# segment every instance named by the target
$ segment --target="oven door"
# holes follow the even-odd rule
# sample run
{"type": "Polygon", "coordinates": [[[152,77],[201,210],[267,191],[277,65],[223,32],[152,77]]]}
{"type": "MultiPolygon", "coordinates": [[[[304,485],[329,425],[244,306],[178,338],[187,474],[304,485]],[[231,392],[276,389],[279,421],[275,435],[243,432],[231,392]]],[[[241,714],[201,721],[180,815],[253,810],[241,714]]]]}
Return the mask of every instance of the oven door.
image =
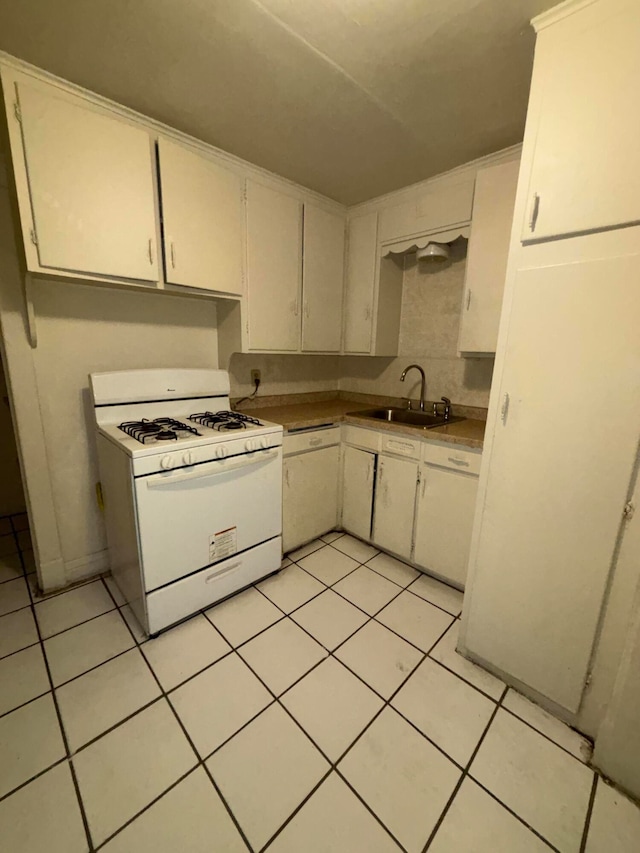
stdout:
{"type": "Polygon", "coordinates": [[[145,586],[148,592],[281,534],[282,528],[282,451],[280,447],[196,465],[186,468],[136,478],[135,487],[139,543],[145,586]]]}

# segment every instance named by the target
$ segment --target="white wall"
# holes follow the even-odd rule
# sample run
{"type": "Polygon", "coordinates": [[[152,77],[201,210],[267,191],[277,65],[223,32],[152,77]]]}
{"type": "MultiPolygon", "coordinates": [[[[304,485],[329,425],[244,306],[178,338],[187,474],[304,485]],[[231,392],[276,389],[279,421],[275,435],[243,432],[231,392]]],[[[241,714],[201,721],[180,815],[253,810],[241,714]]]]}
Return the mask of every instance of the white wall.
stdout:
{"type": "Polygon", "coordinates": [[[420,364],[425,370],[427,382],[426,397],[433,400],[447,395],[454,403],[487,408],[493,368],[493,358],[468,359],[457,357],[457,343],[466,264],[466,248],[463,240],[452,246],[451,262],[444,268],[418,265],[414,256],[407,257],[403,281],[403,290],[399,353],[398,358],[345,357],[340,360],[340,389],[364,393],[417,398],[420,392],[418,372],[412,372],[404,383],[399,382],[400,374],[407,365],[414,362],[420,364]]]}
{"type": "Polygon", "coordinates": [[[102,518],[95,499],[95,484],[99,479],[95,455],[93,414],[88,391],[88,374],[92,372],[137,368],[164,367],[217,367],[216,305],[206,301],[167,296],[162,294],[113,290],[87,285],[43,281],[35,284],[34,301],[38,332],[38,345],[33,354],[55,501],[63,556],[68,575],[78,576],[98,567],[105,559],[106,542],[102,518]]]}

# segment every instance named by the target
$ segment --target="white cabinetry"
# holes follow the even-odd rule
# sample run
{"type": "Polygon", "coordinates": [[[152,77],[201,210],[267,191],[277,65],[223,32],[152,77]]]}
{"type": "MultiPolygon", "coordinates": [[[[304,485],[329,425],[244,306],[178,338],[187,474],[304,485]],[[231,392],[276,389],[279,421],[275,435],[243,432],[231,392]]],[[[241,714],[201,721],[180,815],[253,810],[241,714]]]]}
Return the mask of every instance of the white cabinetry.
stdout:
{"type": "Polygon", "coordinates": [[[18,81],[12,93],[8,78],[5,82],[6,105],[9,112],[10,135],[28,269],[33,272],[55,271],[97,277],[111,277],[156,282],[159,278],[154,165],[152,141],[147,131],[112,117],[72,97],[54,93],[53,87],[18,81]]]}
{"type": "Polygon", "coordinates": [[[464,587],[465,583],[477,493],[480,452],[462,450],[454,445],[447,447],[425,444],[416,511],[415,547],[413,561],[458,586],[464,587]]]}
{"type": "Polygon", "coordinates": [[[339,427],[283,436],[283,549],[286,553],[332,529],[337,525],[338,510],[339,460],[339,427]]]}
{"type": "Polygon", "coordinates": [[[306,352],[339,352],[341,343],[345,237],[345,220],[343,216],[329,212],[315,205],[304,203],[303,256],[303,299],[302,350],[306,352]]]}
{"type": "Polygon", "coordinates": [[[462,353],[478,355],[493,355],[496,350],[500,314],[501,310],[520,161],[515,160],[481,169],[477,172],[473,209],[473,216],[468,251],[458,350],[462,353]]]}
{"type": "Polygon", "coordinates": [[[300,317],[302,250],[302,204],[298,199],[248,179],[247,184],[247,269],[249,324],[249,350],[295,351],[300,347],[300,317]]]}
{"type": "Polygon", "coordinates": [[[344,354],[391,356],[397,355],[401,311],[403,276],[403,258],[381,257],[378,239],[378,214],[374,212],[355,216],[349,221],[344,326],[344,354]]]}
{"type": "Polygon", "coordinates": [[[349,446],[345,446],[343,454],[342,527],[362,539],[369,540],[371,536],[371,528],[376,457],[374,453],[349,446]]]}
{"type": "Polygon", "coordinates": [[[243,182],[239,176],[186,147],[161,138],[158,145],[164,240],[164,257],[167,282],[211,291],[236,294],[242,294],[243,250],[243,182]]]}
{"type": "Polygon", "coordinates": [[[377,467],[373,530],[373,541],[382,548],[407,559],[411,559],[418,466],[417,462],[385,455],[379,455],[377,467]]]}
{"type": "Polygon", "coordinates": [[[408,200],[397,205],[385,208],[380,215],[379,241],[383,243],[392,242],[415,235],[444,231],[462,223],[467,223],[471,218],[474,184],[473,177],[455,182],[451,181],[429,186],[415,194],[408,200]]]}
{"type": "MultiPolygon", "coordinates": [[[[565,16],[547,26],[548,19],[542,16],[536,24],[539,31],[530,111],[526,133],[535,146],[527,202],[522,221],[522,240],[537,240],[640,222],[640,111],[629,106],[637,102],[640,83],[640,4],[635,0],[601,0],[585,7],[567,11],[565,16]]],[[[558,18],[553,9],[549,18],[558,18]]]]}

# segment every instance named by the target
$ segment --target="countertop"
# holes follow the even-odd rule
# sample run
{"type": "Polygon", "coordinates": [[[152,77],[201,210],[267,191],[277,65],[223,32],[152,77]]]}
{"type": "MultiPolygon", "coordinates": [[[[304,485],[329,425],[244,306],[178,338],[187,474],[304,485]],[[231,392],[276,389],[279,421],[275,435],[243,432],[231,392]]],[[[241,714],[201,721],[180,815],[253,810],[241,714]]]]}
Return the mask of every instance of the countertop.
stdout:
{"type": "Polygon", "coordinates": [[[273,406],[253,406],[244,410],[249,414],[271,422],[281,424],[286,431],[344,422],[352,423],[359,426],[405,434],[477,448],[482,448],[486,423],[482,420],[470,418],[451,424],[426,430],[418,427],[375,420],[348,413],[373,407],[345,399],[334,399],[325,401],[298,403],[273,406]]]}

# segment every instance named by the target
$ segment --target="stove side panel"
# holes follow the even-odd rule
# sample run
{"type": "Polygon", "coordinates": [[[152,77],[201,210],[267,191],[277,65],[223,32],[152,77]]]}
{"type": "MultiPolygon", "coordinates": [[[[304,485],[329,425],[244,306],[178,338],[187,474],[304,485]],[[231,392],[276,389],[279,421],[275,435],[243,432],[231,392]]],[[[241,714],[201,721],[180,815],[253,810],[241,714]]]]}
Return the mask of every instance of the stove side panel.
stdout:
{"type": "Polygon", "coordinates": [[[98,435],[97,440],[98,456],[104,506],[104,510],[111,571],[115,581],[143,628],[148,631],[148,623],[136,521],[136,510],[131,469],[130,458],[103,435],[98,435]]]}

